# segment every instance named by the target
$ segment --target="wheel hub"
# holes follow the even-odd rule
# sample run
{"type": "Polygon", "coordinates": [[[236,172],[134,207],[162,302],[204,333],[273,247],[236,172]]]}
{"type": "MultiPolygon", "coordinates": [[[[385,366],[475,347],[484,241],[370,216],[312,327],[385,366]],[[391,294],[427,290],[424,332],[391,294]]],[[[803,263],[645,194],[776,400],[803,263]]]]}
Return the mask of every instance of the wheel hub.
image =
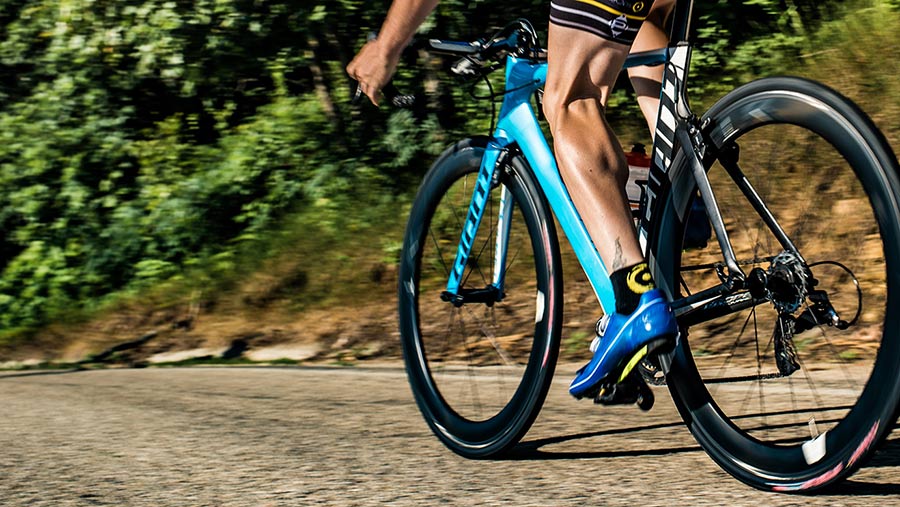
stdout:
{"type": "Polygon", "coordinates": [[[792,314],[800,308],[808,294],[809,273],[806,267],[796,254],[785,251],[775,257],[767,272],[767,280],[766,289],[770,300],[780,314],[792,314]]]}

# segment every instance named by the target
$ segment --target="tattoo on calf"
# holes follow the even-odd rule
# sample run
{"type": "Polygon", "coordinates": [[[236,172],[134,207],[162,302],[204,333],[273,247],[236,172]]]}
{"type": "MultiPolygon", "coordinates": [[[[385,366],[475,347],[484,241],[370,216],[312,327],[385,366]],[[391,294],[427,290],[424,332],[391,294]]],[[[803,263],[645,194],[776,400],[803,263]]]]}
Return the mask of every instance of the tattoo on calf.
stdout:
{"type": "Polygon", "coordinates": [[[619,238],[616,238],[615,243],[615,252],[614,257],[610,271],[616,271],[624,267],[624,258],[622,246],[619,238]]]}

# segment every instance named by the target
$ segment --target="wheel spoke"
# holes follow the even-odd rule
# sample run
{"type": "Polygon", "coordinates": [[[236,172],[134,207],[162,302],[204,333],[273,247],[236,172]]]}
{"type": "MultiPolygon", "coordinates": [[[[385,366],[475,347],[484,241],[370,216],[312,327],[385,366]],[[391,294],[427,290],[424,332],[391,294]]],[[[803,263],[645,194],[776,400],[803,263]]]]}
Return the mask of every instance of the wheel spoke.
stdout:
{"type": "Polygon", "coordinates": [[[561,280],[552,275],[552,267],[560,262],[554,227],[542,229],[541,224],[552,223],[552,216],[542,200],[528,192],[536,186],[529,170],[505,174],[503,186],[509,199],[509,232],[505,266],[495,266],[500,192],[491,190],[460,281],[460,290],[480,296],[464,301],[447,298],[445,291],[462,235],[472,195],[469,178],[476,178],[481,163],[480,150],[456,149],[427,177],[420,195],[439,201],[413,208],[400,268],[400,277],[411,290],[400,290],[401,337],[411,386],[424,415],[429,418],[436,435],[447,445],[464,456],[483,457],[504,451],[522,437],[539,409],[552,379],[555,355],[541,361],[530,360],[534,355],[557,350],[561,320],[559,300],[553,303],[535,297],[535,293],[561,298],[561,280]],[[502,298],[496,301],[483,295],[501,268],[505,277],[502,298]],[[536,312],[552,310],[551,317],[535,322],[536,312]]]}
{"type": "MultiPolygon", "coordinates": [[[[884,394],[886,389],[900,389],[900,346],[881,347],[888,324],[895,327],[900,308],[887,301],[897,256],[891,249],[900,236],[899,187],[884,175],[896,173],[896,162],[871,124],[835,95],[805,81],[779,78],[746,87],[719,102],[708,115],[706,135],[718,158],[707,173],[726,226],[733,251],[749,276],[745,284],[731,291],[717,275],[724,257],[715,240],[705,249],[673,247],[681,269],[663,273],[671,263],[660,262],[658,276],[679,291],[674,307],[691,341],[675,357],[667,379],[680,409],[689,413],[693,434],[726,470],[755,486],[770,490],[773,484],[821,487],[846,475],[848,462],[860,462],[895,421],[899,397],[884,394]],[[681,353],[693,353],[693,360],[680,364],[681,353]],[[790,94],[774,90],[775,85],[788,87],[790,94]],[[740,168],[727,157],[741,158],[740,168]],[[866,389],[875,382],[879,389],[866,389]]],[[[663,224],[656,245],[684,233],[682,221],[672,218],[672,224],[663,224]]],[[[675,189],[693,184],[694,173],[687,165],[673,169],[675,189]]],[[[663,200],[661,210],[676,203],[685,207],[663,218],[689,216],[684,199],[663,200]]],[[[654,251],[657,259],[666,259],[667,251],[654,251]]]]}

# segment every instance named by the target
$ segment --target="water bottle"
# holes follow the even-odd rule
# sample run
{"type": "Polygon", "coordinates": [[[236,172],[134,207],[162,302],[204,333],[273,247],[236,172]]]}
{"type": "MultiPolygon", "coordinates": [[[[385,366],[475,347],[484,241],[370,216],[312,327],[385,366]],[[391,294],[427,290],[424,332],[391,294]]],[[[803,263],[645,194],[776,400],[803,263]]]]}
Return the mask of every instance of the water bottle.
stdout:
{"type": "Polygon", "coordinates": [[[644,144],[637,143],[632,146],[631,151],[625,154],[629,169],[629,175],[626,187],[627,198],[633,215],[637,216],[643,191],[647,184],[649,176],[649,170],[651,163],[651,159],[647,154],[644,144]]]}
{"type": "MultiPolygon", "coordinates": [[[[639,219],[639,210],[642,197],[648,183],[651,161],[643,144],[636,143],[626,155],[629,171],[629,175],[626,187],[626,193],[636,225],[639,219]]],[[[712,231],[704,203],[699,195],[695,192],[686,225],[683,248],[705,248],[711,238],[712,231]]]]}

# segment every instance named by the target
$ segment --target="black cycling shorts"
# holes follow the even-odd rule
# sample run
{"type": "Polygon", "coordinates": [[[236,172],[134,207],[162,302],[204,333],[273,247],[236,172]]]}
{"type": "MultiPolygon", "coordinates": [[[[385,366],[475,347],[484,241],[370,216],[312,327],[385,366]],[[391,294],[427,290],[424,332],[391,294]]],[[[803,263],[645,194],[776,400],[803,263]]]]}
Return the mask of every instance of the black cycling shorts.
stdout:
{"type": "Polygon", "coordinates": [[[641,1],[621,0],[551,0],[550,21],[555,24],[589,32],[609,40],[630,46],[633,42],[644,20],[647,16],[654,0],[641,1]]]}

